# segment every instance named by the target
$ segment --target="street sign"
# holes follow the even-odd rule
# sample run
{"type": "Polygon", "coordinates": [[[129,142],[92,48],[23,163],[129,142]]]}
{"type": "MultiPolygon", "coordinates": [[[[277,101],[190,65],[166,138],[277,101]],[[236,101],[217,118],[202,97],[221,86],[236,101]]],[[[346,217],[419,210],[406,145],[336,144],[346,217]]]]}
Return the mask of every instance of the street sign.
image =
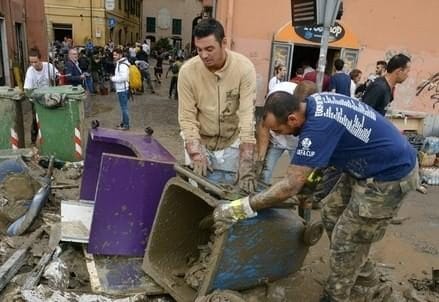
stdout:
{"type": "Polygon", "coordinates": [[[293,26],[301,26],[318,24],[320,20],[317,20],[317,0],[291,0],[292,22],[293,26]]]}
{"type": "Polygon", "coordinates": [[[105,0],[105,6],[106,10],[111,11],[115,9],[115,0],[105,0]]]}
{"type": "Polygon", "coordinates": [[[109,18],[108,19],[108,24],[109,28],[114,28],[116,26],[117,22],[115,18],[111,17],[109,18]]]}

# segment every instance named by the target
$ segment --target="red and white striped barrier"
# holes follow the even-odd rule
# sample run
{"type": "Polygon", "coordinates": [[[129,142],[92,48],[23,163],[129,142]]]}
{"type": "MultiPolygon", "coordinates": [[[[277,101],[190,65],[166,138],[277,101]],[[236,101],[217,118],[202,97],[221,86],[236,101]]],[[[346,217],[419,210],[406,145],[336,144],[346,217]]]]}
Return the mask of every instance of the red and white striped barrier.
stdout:
{"type": "Polygon", "coordinates": [[[74,137],[75,147],[75,155],[77,159],[82,159],[82,155],[81,138],[81,133],[79,127],[75,127],[75,133],[74,137]]]}
{"type": "Polygon", "coordinates": [[[10,138],[11,148],[14,149],[14,150],[19,148],[19,140],[18,135],[14,128],[10,128],[10,138]]]}
{"type": "Polygon", "coordinates": [[[42,138],[43,140],[42,136],[40,124],[38,113],[36,113],[36,118],[38,131],[37,138],[37,142],[40,146],[42,143],[42,138]]]}

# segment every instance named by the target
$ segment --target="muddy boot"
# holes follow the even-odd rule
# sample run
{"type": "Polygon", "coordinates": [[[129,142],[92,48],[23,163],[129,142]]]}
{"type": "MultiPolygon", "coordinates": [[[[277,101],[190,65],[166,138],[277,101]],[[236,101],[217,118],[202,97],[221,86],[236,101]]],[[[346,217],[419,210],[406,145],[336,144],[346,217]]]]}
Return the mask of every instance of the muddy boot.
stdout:
{"type": "Polygon", "coordinates": [[[372,287],[377,285],[379,280],[378,279],[378,275],[376,271],[375,265],[376,264],[369,259],[368,259],[365,264],[361,267],[361,270],[356,280],[355,285],[357,285],[367,287],[372,287]]]}

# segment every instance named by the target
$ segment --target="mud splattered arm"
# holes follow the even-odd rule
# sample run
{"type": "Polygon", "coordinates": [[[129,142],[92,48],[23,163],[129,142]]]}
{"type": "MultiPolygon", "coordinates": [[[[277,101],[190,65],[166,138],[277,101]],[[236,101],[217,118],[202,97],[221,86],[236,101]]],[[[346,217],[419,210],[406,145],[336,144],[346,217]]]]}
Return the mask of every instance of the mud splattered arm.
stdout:
{"type": "Polygon", "coordinates": [[[256,195],[250,199],[250,205],[253,210],[256,211],[266,208],[272,207],[284,201],[290,197],[296,194],[301,190],[313,168],[307,167],[306,166],[290,165],[288,169],[287,174],[284,179],[279,182],[275,184],[267,190],[256,195]]]}

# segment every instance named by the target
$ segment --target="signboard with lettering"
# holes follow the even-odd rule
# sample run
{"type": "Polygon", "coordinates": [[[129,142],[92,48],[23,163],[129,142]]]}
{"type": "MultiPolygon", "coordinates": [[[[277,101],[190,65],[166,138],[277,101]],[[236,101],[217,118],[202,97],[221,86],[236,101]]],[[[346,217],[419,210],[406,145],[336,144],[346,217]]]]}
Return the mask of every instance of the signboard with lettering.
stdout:
{"type": "MultiPolygon", "coordinates": [[[[298,26],[294,27],[296,33],[301,37],[308,41],[320,43],[323,32],[323,25],[317,25],[315,26],[298,26]]],[[[343,38],[345,34],[345,30],[339,23],[335,23],[334,25],[330,27],[329,43],[339,40],[343,38]]]]}
{"type": "Polygon", "coordinates": [[[115,9],[115,0],[105,0],[105,6],[106,10],[109,10],[110,11],[115,9]]]}

